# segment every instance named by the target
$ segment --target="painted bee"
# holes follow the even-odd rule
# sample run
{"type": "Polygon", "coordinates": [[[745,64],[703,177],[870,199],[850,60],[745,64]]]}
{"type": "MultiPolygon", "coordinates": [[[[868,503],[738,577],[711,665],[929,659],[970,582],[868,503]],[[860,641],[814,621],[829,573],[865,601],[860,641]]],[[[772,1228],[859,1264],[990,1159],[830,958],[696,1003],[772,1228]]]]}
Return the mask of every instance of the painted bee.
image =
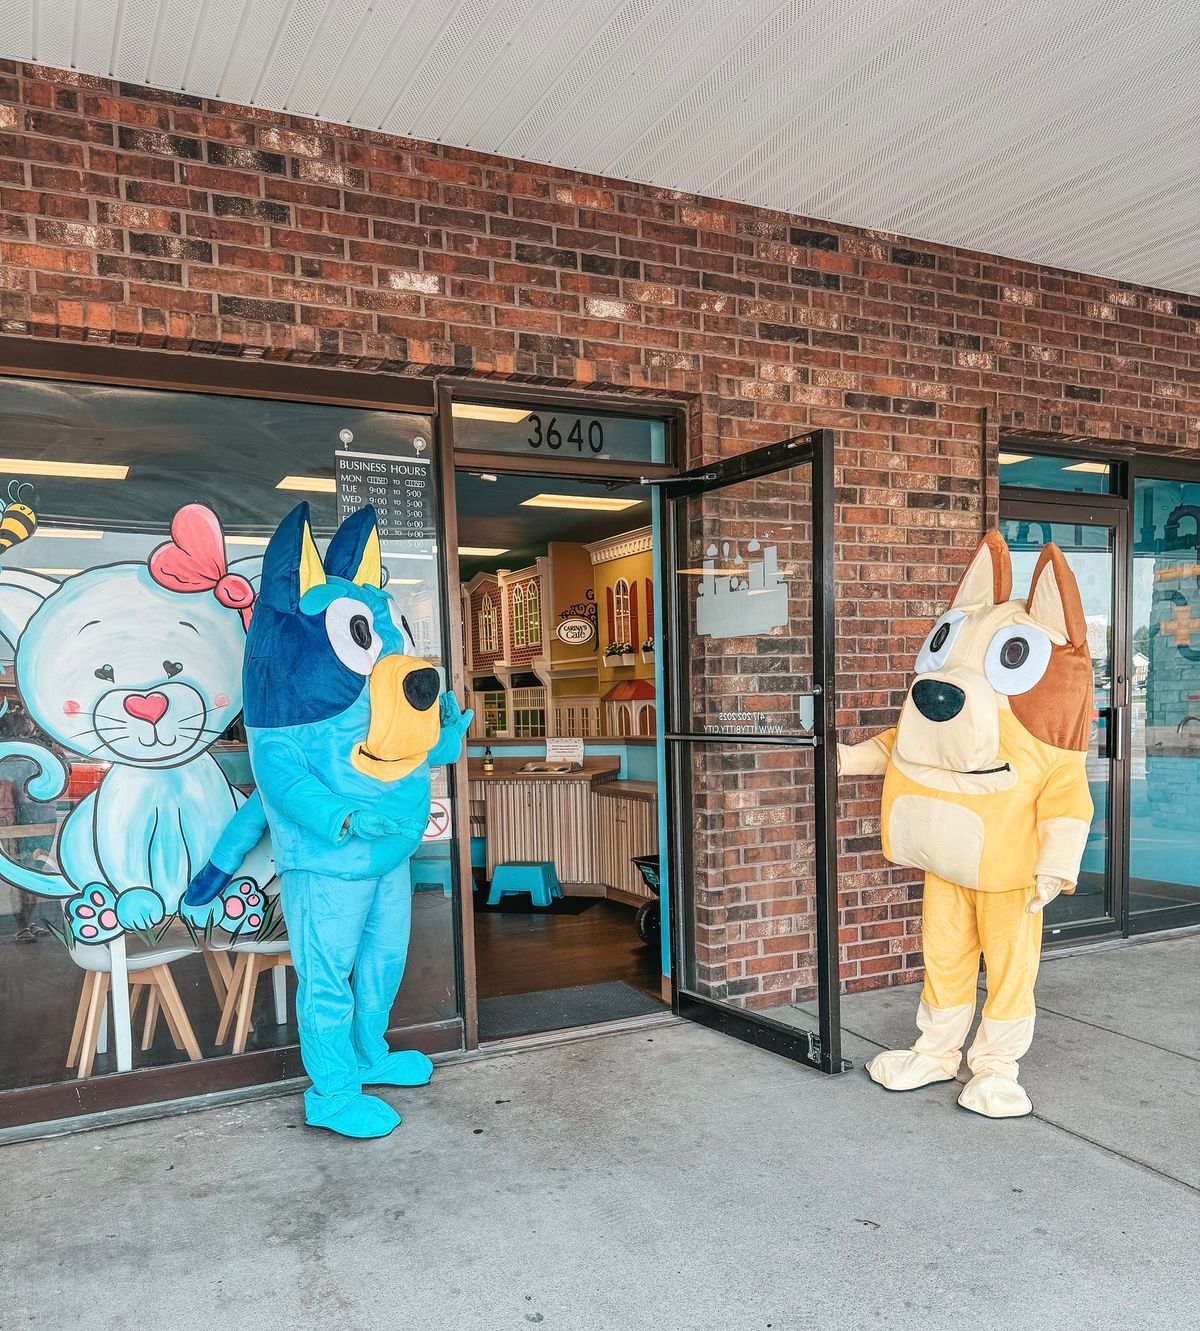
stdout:
{"type": "Polygon", "coordinates": [[[0,516],[0,553],[20,544],[34,534],[39,523],[32,505],[37,502],[34,488],[30,483],[13,480],[8,484],[7,501],[0,516]]]}

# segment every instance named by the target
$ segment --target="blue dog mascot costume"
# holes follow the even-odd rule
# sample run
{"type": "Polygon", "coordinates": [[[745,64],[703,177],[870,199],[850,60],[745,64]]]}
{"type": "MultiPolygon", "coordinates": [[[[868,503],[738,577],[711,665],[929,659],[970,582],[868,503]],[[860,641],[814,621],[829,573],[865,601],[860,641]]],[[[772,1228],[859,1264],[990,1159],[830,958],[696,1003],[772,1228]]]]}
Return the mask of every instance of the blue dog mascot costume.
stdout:
{"type": "Polygon", "coordinates": [[[265,551],[261,585],[246,641],[244,717],[257,794],[240,808],[185,896],[200,905],[222,891],[267,823],[270,828],[298,987],[297,1016],[303,1062],[313,1084],[305,1094],[306,1122],[356,1139],[386,1136],[402,1121],[388,1103],[363,1093],[363,1085],[423,1086],[432,1076],[432,1062],[417,1050],[390,1052],[385,1039],[392,1004],[404,972],[411,922],[410,857],[420,844],[430,810],[430,766],[456,762],[473,713],[462,713],[452,693],[440,697],[438,672],[412,654],[411,633],[382,585],[382,556],[374,509],[364,507],[346,520],[331,541],[323,563],[311,534],[308,505],[302,503],[283,520],[265,551]]]}

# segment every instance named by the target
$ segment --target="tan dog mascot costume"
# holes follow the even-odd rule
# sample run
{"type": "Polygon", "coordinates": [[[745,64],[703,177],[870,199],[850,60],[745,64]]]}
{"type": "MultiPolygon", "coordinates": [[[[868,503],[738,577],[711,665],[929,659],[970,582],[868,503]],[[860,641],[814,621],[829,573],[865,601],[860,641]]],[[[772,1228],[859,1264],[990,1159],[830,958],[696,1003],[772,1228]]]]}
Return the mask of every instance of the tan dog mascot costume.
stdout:
{"type": "Polygon", "coordinates": [[[1092,705],[1092,675],[1083,610],[1076,582],[1057,546],[1047,544],[1039,557],[1026,600],[1011,600],[1011,560],[1004,539],[994,530],[984,539],[958,588],[952,606],[935,624],[917,657],[916,676],[895,728],[855,746],[839,746],[839,771],[845,775],[884,775],[881,828],[884,855],[893,863],[926,871],[922,919],[925,979],[916,1023],[922,1034],[911,1049],[882,1052],[866,1064],[870,1077],[891,1091],[909,1090],[955,1077],[975,1011],[980,952],[986,963],[987,994],[980,1026],[967,1058],[972,1077],[959,1096],[959,1105],[989,1117],[1015,1117],[1031,1113],[1031,1102],[1018,1082],[1018,1062],[1032,1043],[1043,907],[1061,892],[1074,892],[1093,810],[1085,769],[1092,705]]]}

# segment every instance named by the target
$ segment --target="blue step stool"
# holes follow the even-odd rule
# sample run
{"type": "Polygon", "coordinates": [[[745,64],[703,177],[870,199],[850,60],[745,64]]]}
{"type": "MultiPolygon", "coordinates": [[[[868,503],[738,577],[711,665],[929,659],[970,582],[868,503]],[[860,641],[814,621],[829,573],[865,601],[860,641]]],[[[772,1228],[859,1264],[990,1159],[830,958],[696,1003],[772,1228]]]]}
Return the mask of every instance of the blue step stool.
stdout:
{"type": "Polygon", "coordinates": [[[487,904],[491,906],[499,905],[502,896],[528,893],[534,906],[549,907],[555,897],[561,898],[563,894],[553,862],[543,861],[515,861],[498,864],[492,877],[487,904]]]}
{"type": "Polygon", "coordinates": [[[432,890],[441,889],[445,897],[453,896],[453,874],[451,860],[448,854],[440,855],[414,856],[411,862],[411,878],[413,891],[432,890]]]}

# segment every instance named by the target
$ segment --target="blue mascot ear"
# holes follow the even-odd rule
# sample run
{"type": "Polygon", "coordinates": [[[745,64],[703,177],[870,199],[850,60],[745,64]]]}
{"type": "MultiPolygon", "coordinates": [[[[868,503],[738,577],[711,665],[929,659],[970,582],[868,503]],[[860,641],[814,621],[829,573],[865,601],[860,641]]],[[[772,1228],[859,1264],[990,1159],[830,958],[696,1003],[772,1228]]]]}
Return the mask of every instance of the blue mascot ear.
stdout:
{"type": "Polygon", "coordinates": [[[314,587],[324,584],[327,579],[311,532],[308,502],[302,502],[283,519],[269,542],[264,555],[259,597],[264,604],[284,614],[296,614],[301,597],[314,587]]]}
{"type": "Polygon", "coordinates": [[[382,587],[382,556],[375,509],[368,505],[347,517],[330,542],[325,556],[325,569],[330,576],[342,578],[361,586],[382,587]]]}

